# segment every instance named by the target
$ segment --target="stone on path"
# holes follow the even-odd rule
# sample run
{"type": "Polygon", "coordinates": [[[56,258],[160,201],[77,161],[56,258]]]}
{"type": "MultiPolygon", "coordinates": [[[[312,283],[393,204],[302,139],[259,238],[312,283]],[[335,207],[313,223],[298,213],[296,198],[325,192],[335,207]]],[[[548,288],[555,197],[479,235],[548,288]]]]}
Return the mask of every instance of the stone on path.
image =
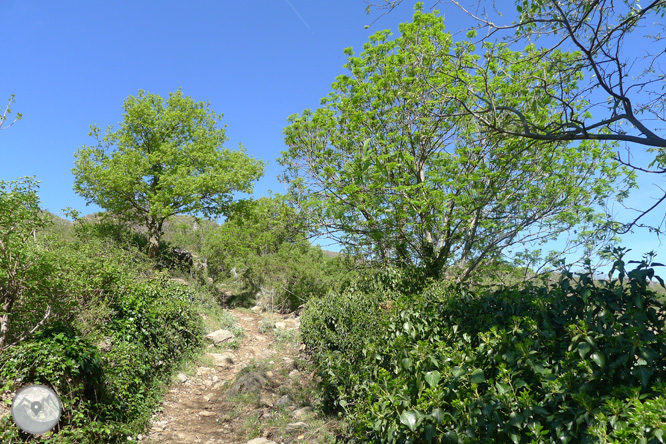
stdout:
{"type": "Polygon", "coordinates": [[[188,378],[184,373],[178,373],[177,375],[177,379],[182,383],[186,382],[188,378]]]}
{"type": "Polygon", "coordinates": [[[296,423],[291,423],[287,424],[285,430],[286,432],[290,432],[301,431],[307,428],[307,424],[304,422],[294,422],[296,423]]]}
{"type": "Polygon", "coordinates": [[[263,372],[250,372],[240,377],[227,392],[229,396],[234,396],[243,393],[258,392],[262,387],[268,383],[268,380],[266,376],[263,372]]]}
{"type": "Polygon", "coordinates": [[[246,444],[277,444],[274,442],[262,437],[258,438],[255,438],[251,440],[246,442],[246,444]]]}
{"type": "Polygon", "coordinates": [[[221,354],[215,353],[208,353],[207,356],[213,360],[215,366],[220,367],[230,366],[234,364],[235,357],[232,353],[226,352],[221,354]]]}
{"type": "Polygon", "coordinates": [[[293,412],[293,416],[296,420],[297,419],[301,420],[313,415],[314,411],[312,407],[307,406],[298,409],[293,412]]]}
{"type": "Polygon", "coordinates": [[[279,399],[275,404],[276,407],[284,407],[288,406],[291,402],[291,400],[288,394],[286,394],[279,398],[279,399]]]}
{"type": "Polygon", "coordinates": [[[287,357],[283,357],[285,358],[282,358],[285,368],[290,371],[295,369],[295,363],[294,359],[287,357]]]}
{"type": "Polygon", "coordinates": [[[233,333],[228,330],[221,329],[223,330],[218,330],[210,333],[205,336],[208,340],[212,341],[215,345],[229,340],[234,337],[233,333]]]}

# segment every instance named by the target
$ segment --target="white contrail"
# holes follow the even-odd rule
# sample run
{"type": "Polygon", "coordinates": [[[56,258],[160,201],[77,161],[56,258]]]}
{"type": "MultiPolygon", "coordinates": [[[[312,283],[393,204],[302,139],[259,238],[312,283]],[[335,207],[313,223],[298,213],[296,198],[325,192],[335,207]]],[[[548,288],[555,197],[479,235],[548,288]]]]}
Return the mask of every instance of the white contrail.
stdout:
{"type": "Polygon", "coordinates": [[[310,26],[293,5],[290,1],[291,0],[285,0],[286,2],[297,16],[308,29],[312,32],[313,32],[310,26]]]}

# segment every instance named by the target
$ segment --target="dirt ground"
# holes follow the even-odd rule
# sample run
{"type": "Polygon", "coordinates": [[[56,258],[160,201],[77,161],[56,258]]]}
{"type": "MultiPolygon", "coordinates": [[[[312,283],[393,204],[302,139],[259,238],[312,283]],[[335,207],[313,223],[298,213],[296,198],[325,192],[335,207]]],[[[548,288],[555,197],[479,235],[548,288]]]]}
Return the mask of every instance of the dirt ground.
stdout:
{"type": "Polygon", "coordinates": [[[140,436],[140,442],[147,444],[188,443],[221,444],[287,442],[291,443],[322,442],[322,431],[328,424],[316,420],[306,397],[298,396],[298,390],[309,385],[313,374],[297,367],[303,357],[297,333],[300,320],[295,315],[259,314],[246,311],[229,310],[244,332],[237,349],[221,350],[216,346],[207,353],[193,369],[179,375],[164,400],[160,412],[153,417],[150,432],[145,436],[140,436]],[[259,373],[267,378],[263,387],[234,396],[228,394],[238,376],[252,372],[259,373]]]}

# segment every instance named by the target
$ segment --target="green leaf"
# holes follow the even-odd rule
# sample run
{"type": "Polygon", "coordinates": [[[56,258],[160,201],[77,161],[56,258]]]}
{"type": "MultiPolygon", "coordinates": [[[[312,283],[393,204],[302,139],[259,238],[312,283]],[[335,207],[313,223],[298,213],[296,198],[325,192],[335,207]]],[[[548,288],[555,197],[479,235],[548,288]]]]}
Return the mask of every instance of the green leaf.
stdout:
{"type": "Polygon", "coordinates": [[[410,429],[413,433],[415,429],[417,424],[417,416],[415,412],[411,411],[403,411],[401,415],[400,416],[400,422],[405,425],[410,429]]]}
{"type": "Polygon", "coordinates": [[[463,376],[466,372],[465,372],[464,368],[463,368],[459,366],[456,366],[452,368],[452,374],[454,378],[459,378],[463,376]]]}
{"type": "Polygon", "coordinates": [[[602,369],[605,365],[605,356],[600,352],[595,352],[590,355],[590,359],[594,362],[602,369]]]}
{"type": "Polygon", "coordinates": [[[577,349],[581,358],[585,358],[586,355],[591,351],[591,347],[589,343],[585,342],[582,342],[578,344],[577,349]]]}
{"type": "Polygon", "coordinates": [[[439,408],[434,408],[431,414],[431,416],[438,422],[436,423],[440,423],[443,421],[444,417],[444,412],[443,410],[439,408]]]}
{"type": "Polygon", "coordinates": [[[470,382],[473,383],[477,384],[485,382],[486,380],[483,370],[476,368],[478,369],[474,369],[470,376],[470,382]]]}
{"type": "Polygon", "coordinates": [[[430,387],[435,387],[441,379],[441,375],[439,371],[430,371],[425,374],[425,379],[427,383],[428,383],[430,387]]]}

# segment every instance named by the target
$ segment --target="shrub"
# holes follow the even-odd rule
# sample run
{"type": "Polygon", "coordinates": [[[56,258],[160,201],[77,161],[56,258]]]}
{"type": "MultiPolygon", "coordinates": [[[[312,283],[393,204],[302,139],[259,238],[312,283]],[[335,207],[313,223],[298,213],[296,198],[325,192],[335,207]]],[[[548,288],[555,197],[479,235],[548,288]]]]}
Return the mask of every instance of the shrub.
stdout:
{"type": "MultiPolygon", "coordinates": [[[[193,309],[191,290],[162,277],[148,281],[127,281],[109,296],[109,319],[101,333],[105,344],[94,345],[87,337],[70,325],[51,327],[39,333],[31,340],[10,348],[0,357],[0,385],[10,390],[26,384],[40,382],[52,386],[63,398],[64,412],[58,431],[46,442],[102,442],[125,441],[128,435],[142,432],[149,418],[162,386],[182,359],[201,346],[203,341],[203,328],[201,319],[193,309]]],[[[0,437],[8,439],[23,436],[11,422],[0,423],[0,437]]]]}
{"type": "MultiPolygon", "coordinates": [[[[596,442],[603,437],[641,437],[660,440],[661,420],[647,416],[640,432],[626,421],[642,410],[654,410],[663,402],[663,386],[666,381],[666,338],[664,306],[646,284],[655,272],[644,263],[627,273],[621,260],[613,267],[618,276],[597,284],[588,273],[576,279],[565,273],[557,286],[502,290],[477,294],[462,287],[436,282],[422,291],[398,295],[394,308],[380,326],[365,317],[380,315],[370,307],[379,299],[377,293],[355,291],[339,301],[370,301],[347,316],[313,314],[303,318],[303,337],[312,342],[324,389],[340,396],[326,398],[332,408],[344,407],[362,440],[380,442],[596,442]],[[625,407],[619,411],[611,408],[619,404],[625,407]],[[321,339],[316,339],[315,326],[321,339]]],[[[312,310],[332,307],[312,306],[312,310]]]]}

